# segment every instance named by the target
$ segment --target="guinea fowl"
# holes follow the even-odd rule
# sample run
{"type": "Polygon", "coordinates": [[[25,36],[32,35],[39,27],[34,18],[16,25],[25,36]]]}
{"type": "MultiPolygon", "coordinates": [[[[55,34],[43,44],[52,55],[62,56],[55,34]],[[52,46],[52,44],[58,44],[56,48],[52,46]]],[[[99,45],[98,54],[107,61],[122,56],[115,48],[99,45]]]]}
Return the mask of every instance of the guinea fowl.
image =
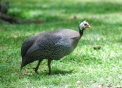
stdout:
{"type": "Polygon", "coordinates": [[[33,62],[37,60],[39,60],[39,61],[35,69],[35,71],[36,73],[38,69],[41,61],[44,59],[48,59],[48,64],[49,74],[51,74],[51,61],[54,60],[58,60],[67,55],[71,53],[76,47],[80,39],[83,34],[83,32],[86,28],[90,28],[90,26],[88,22],[84,21],[79,24],[79,32],[69,29],[63,29],[55,30],[48,32],[41,33],[37,35],[33,36],[29,38],[24,41],[21,48],[21,52],[22,60],[21,69],[28,64],[33,62]]]}

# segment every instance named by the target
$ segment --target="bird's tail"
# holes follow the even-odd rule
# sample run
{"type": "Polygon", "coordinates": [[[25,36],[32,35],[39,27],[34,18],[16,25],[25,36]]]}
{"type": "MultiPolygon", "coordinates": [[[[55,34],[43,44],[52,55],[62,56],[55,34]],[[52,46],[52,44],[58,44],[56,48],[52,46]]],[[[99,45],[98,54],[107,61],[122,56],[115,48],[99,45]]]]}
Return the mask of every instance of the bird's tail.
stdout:
{"type": "Polygon", "coordinates": [[[26,62],[26,58],[22,57],[22,61],[20,69],[21,71],[22,69],[26,64],[27,66],[26,62]]]}
{"type": "Polygon", "coordinates": [[[22,68],[28,64],[33,62],[35,60],[31,59],[30,59],[26,57],[22,57],[22,63],[20,69],[21,71],[22,69],[22,68]]]}

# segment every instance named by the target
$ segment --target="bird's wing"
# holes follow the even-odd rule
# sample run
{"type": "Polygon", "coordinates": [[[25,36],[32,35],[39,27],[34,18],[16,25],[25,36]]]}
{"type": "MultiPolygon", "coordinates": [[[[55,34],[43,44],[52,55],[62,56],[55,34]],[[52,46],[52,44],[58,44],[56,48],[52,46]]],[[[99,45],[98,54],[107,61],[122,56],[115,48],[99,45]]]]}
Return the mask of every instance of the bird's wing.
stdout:
{"type": "Polygon", "coordinates": [[[38,38],[28,50],[26,53],[28,55],[34,56],[33,55],[35,56],[47,54],[51,52],[54,50],[50,51],[52,50],[50,49],[54,49],[54,45],[58,42],[59,42],[59,40],[63,37],[56,35],[52,34],[54,35],[50,34],[47,33],[42,36],[38,37],[38,38]]]}
{"type": "Polygon", "coordinates": [[[39,34],[35,36],[33,36],[25,40],[22,45],[21,50],[21,56],[24,57],[24,56],[29,48],[33,45],[33,44],[38,38],[38,37],[42,35],[43,34],[39,34]]]}

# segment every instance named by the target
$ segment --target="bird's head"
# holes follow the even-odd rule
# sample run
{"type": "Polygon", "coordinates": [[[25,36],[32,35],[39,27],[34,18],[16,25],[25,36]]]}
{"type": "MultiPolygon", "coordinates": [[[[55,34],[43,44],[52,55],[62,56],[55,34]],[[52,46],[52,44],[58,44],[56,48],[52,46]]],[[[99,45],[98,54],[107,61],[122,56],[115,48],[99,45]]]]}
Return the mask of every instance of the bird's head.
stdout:
{"type": "Polygon", "coordinates": [[[82,30],[86,29],[87,28],[91,28],[91,27],[87,21],[84,21],[79,24],[79,29],[82,30]]]}

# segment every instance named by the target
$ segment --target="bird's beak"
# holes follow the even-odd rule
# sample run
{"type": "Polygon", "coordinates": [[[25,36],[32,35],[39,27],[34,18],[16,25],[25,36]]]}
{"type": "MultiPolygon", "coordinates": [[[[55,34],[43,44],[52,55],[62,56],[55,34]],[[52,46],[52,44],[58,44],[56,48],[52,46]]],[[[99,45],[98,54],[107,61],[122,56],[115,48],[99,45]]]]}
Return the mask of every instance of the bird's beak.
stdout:
{"type": "Polygon", "coordinates": [[[86,28],[91,28],[91,26],[89,25],[87,25],[86,28]]]}

